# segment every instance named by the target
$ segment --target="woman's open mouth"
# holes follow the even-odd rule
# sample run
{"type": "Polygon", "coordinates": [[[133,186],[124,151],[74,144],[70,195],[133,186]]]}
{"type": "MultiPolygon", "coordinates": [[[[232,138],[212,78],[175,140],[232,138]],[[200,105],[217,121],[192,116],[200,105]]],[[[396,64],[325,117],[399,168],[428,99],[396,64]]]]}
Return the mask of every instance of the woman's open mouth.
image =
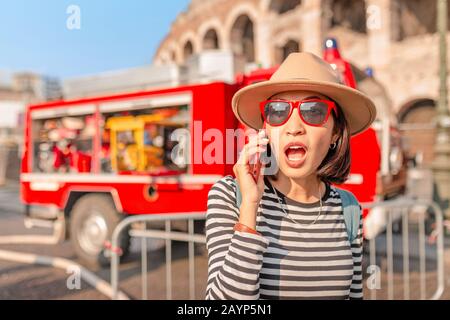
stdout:
{"type": "Polygon", "coordinates": [[[291,142],[286,145],[284,149],[284,153],[286,157],[286,161],[289,166],[293,168],[298,168],[303,165],[304,162],[306,158],[307,149],[305,145],[303,143],[297,142],[291,142]]]}

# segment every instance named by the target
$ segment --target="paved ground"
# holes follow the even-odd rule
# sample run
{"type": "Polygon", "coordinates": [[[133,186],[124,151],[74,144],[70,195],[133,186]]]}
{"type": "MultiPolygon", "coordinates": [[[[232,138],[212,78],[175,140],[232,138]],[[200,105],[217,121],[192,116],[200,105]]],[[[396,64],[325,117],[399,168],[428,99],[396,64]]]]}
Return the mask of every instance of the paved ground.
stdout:
{"type": "MultiPolygon", "coordinates": [[[[0,261],[0,299],[106,299],[108,298],[82,281],[80,289],[68,290],[66,283],[69,275],[62,270],[46,267],[0,261]]],[[[11,185],[0,187],[0,236],[15,234],[49,234],[44,229],[27,230],[23,225],[23,208],[19,200],[18,185],[11,185]]],[[[165,299],[165,251],[161,243],[153,242],[148,244],[154,248],[149,252],[148,273],[148,299],[165,299]]],[[[131,298],[141,298],[141,292],[139,242],[133,241],[131,254],[120,267],[121,287],[131,298]]],[[[172,251],[173,257],[172,273],[173,299],[188,299],[188,281],[187,246],[180,243],[174,243],[172,251]]],[[[66,258],[78,262],[69,242],[58,245],[1,245],[0,249],[31,253],[66,258]]],[[[197,299],[203,299],[205,290],[207,271],[207,259],[205,251],[199,250],[196,255],[195,261],[196,273],[196,295],[197,299]]],[[[395,259],[394,298],[403,298],[403,279],[401,273],[402,264],[401,259],[395,259]]],[[[435,261],[431,259],[427,264],[426,285],[427,294],[429,297],[436,287],[435,261]]],[[[411,258],[411,298],[418,298],[419,290],[418,262],[411,258]]],[[[443,299],[450,299],[450,240],[447,239],[445,254],[446,268],[446,281],[443,299]]],[[[381,289],[377,291],[377,298],[387,298],[388,279],[383,275],[381,282],[381,289]]],[[[109,269],[101,269],[93,271],[103,279],[109,282],[109,269]]],[[[381,270],[386,270],[386,259],[379,258],[378,262],[381,266],[381,270]]],[[[365,297],[370,299],[370,292],[365,284],[365,297]]]]}
{"type": "MultiPolygon", "coordinates": [[[[0,260],[0,299],[106,299],[108,298],[85,283],[81,282],[81,290],[68,290],[66,283],[69,275],[63,270],[47,267],[30,265],[8,262],[0,260]]],[[[0,187],[0,236],[16,234],[50,234],[44,229],[26,229],[23,224],[23,208],[19,200],[17,186],[10,185],[6,187],[0,187]]],[[[149,252],[148,267],[148,298],[153,299],[165,299],[165,250],[160,243],[151,242],[148,247],[156,248],[149,252]]],[[[133,241],[131,247],[132,251],[130,255],[121,265],[120,273],[122,289],[133,298],[141,298],[141,293],[139,241],[133,241]]],[[[173,261],[172,269],[173,279],[173,299],[188,299],[188,282],[187,245],[175,242],[172,249],[173,261]]],[[[69,241],[59,245],[0,245],[0,249],[66,258],[81,263],[76,257],[69,241]]],[[[196,298],[203,299],[205,290],[205,281],[207,274],[207,256],[198,249],[195,261],[196,271],[196,298]]],[[[97,275],[109,282],[109,268],[94,270],[97,275]]]]}

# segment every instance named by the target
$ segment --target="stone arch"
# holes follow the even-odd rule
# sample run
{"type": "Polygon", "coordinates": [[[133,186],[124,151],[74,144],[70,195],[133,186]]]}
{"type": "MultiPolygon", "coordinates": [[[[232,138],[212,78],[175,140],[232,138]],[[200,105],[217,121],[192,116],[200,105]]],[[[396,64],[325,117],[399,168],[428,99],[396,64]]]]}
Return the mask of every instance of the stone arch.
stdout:
{"type": "Polygon", "coordinates": [[[169,53],[170,59],[172,62],[176,63],[180,63],[182,54],[181,53],[181,46],[178,45],[173,41],[167,45],[167,49],[169,53]]]}
{"type": "Polygon", "coordinates": [[[183,61],[185,61],[191,56],[194,54],[194,49],[193,44],[191,40],[187,40],[183,46],[183,61]]]}
{"type": "Polygon", "coordinates": [[[434,152],[433,148],[435,139],[436,131],[434,125],[434,121],[436,114],[436,103],[433,99],[427,98],[418,98],[406,102],[400,109],[398,113],[398,119],[401,126],[403,135],[405,139],[408,150],[412,155],[419,153],[423,155],[423,165],[429,167],[434,159],[434,152]]]}
{"type": "Polygon", "coordinates": [[[170,49],[166,46],[164,46],[157,55],[156,57],[155,55],[154,62],[157,66],[158,65],[169,63],[172,61],[173,61],[171,57],[171,53],[170,49]]]}
{"type": "MultiPolygon", "coordinates": [[[[181,46],[176,42],[172,39],[172,40],[169,39],[163,46],[161,51],[164,55],[165,59],[167,63],[181,63],[182,55],[182,46],[181,46]]],[[[161,59],[161,54],[159,56],[161,59]]]]}
{"type": "Polygon", "coordinates": [[[247,3],[243,3],[233,9],[233,10],[227,17],[225,25],[225,30],[228,40],[228,47],[238,59],[245,63],[250,62],[254,62],[256,58],[256,44],[257,42],[255,29],[258,24],[258,17],[257,10],[251,5],[247,3]]]}
{"type": "Polygon", "coordinates": [[[272,11],[273,11],[278,14],[282,14],[295,9],[302,4],[302,0],[270,0],[272,1],[267,1],[267,9],[265,10],[272,11]]]}
{"type": "Polygon", "coordinates": [[[202,48],[203,50],[214,49],[219,49],[219,42],[217,32],[214,30],[216,29],[209,29],[203,38],[202,44],[202,48]]]}
{"type": "Polygon", "coordinates": [[[172,62],[176,62],[177,60],[176,51],[172,50],[170,53],[170,58],[172,62]]]}
{"type": "Polygon", "coordinates": [[[214,32],[216,40],[211,41],[216,43],[214,47],[217,49],[224,48],[224,29],[222,24],[219,19],[215,18],[215,19],[207,21],[200,25],[197,32],[199,37],[201,46],[200,51],[203,50],[208,49],[208,46],[205,47],[205,38],[208,37],[208,33],[214,32]]]}
{"type": "Polygon", "coordinates": [[[198,44],[198,39],[195,33],[191,31],[187,31],[189,32],[184,33],[179,42],[180,48],[180,57],[179,61],[180,63],[184,63],[189,56],[198,52],[199,45],[198,44]]]}
{"type": "Polygon", "coordinates": [[[284,11],[287,7],[288,10],[287,10],[282,13],[295,9],[303,4],[303,0],[261,0],[260,5],[260,10],[264,13],[270,13],[272,12],[278,14],[280,13],[276,12],[275,12],[274,8],[279,7],[283,7],[284,11]]]}
{"type": "Polygon", "coordinates": [[[395,17],[394,21],[397,27],[394,36],[395,40],[402,40],[409,37],[431,33],[436,33],[436,28],[437,12],[436,1],[420,0],[410,1],[412,0],[397,0],[399,1],[393,2],[392,11],[395,17]]]}
{"type": "Polygon", "coordinates": [[[168,51],[163,51],[165,52],[162,52],[159,56],[158,62],[161,64],[167,64],[170,60],[170,56],[168,51]]]}
{"type": "Polygon", "coordinates": [[[242,3],[233,8],[233,9],[228,15],[226,18],[225,25],[225,32],[228,36],[232,27],[232,26],[237,18],[241,15],[247,15],[252,21],[255,25],[258,23],[259,19],[259,11],[252,5],[248,3],[242,3]]]}
{"type": "Polygon", "coordinates": [[[238,56],[242,56],[246,62],[251,62],[255,61],[255,47],[254,24],[247,15],[243,14],[238,17],[232,27],[230,34],[230,38],[231,48],[234,54],[238,56]]]}
{"type": "Polygon", "coordinates": [[[366,24],[366,0],[332,0],[330,4],[330,27],[341,26],[356,32],[361,33],[367,33],[366,24]]]}
{"type": "Polygon", "coordinates": [[[434,108],[436,107],[436,101],[431,98],[425,97],[416,97],[418,98],[411,99],[403,103],[399,109],[398,114],[398,118],[399,122],[405,122],[414,110],[425,107],[429,107],[434,108]]]}
{"type": "Polygon", "coordinates": [[[288,55],[293,52],[297,52],[301,51],[301,47],[300,43],[297,39],[289,38],[281,45],[277,45],[275,48],[275,63],[277,64],[281,64],[288,55]]]}

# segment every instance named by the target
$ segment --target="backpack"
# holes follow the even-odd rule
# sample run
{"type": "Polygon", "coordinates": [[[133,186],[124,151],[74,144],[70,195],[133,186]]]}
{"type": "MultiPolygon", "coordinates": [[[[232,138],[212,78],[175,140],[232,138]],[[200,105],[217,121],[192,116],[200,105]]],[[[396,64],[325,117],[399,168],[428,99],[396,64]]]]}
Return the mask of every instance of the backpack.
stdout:
{"type": "MultiPolygon", "coordinates": [[[[340,196],[342,203],[344,219],[345,223],[350,244],[351,244],[353,240],[357,238],[360,221],[360,210],[359,203],[355,197],[351,192],[335,187],[340,196]]],[[[242,201],[241,191],[238,184],[236,179],[234,179],[236,187],[236,203],[239,209],[242,201]]]]}

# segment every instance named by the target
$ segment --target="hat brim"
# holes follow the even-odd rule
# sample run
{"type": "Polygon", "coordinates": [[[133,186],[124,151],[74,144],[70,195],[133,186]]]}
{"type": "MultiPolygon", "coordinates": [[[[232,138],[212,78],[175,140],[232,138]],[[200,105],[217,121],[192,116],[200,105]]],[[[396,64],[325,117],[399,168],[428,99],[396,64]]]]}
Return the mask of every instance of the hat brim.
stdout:
{"type": "Polygon", "coordinates": [[[302,80],[294,80],[274,81],[270,80],[261,82],[247,86],[241,89],[233,96],[232,103],[233,111],[238,119],[245,125],[255,129],[261,129],[263,124],[259,107],[259,103],[277,93],[296,90],[309,91],[317,92],[326,96],[338,103],[342,110],[347,121],[351,135],[355,135],[362,132],[368,128],[376,118],[376,108],[373,102],[364,94],[357,90],[347,86],[330,82],[307,80],[302,80]]]}

